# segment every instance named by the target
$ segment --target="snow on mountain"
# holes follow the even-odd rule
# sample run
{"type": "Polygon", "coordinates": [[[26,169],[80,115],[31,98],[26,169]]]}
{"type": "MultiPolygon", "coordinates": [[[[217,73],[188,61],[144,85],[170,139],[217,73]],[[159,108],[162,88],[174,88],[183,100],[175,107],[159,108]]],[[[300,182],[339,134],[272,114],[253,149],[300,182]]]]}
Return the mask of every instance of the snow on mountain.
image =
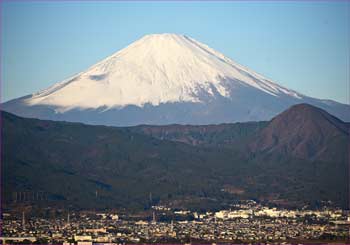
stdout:
{"type": "Polygon", "coordinates": [[[236,63],[218,52],[199,42],[184,35],[168,34],[155,34],[146,36],[95,65],[85,71],[34,95],[26,100],[29,106],[38,104],[59,106],[61,112],[77,107],[84,108],[98,108],[104,106],[110,108],[131,105],[142,106],[147,103],[154,105],[170,102],[202,102],[198,94],[200,88],[214,95],[211,85],[218,91],[221,96],[230,97],[230,90],[222,83],[223,79],[236,79],[243,83],[275,96],[282,93],[301,98],[300,94],[282,87],[274,83],[254,72],[236,63]]]}
{"type": "Polygon", "coordinates": [[[22,116],[37,117],[45,119],[76,121],[114,125],[130,125],[146,123],[156,124],[173,123],[213,123],[254,120],[265,120],[269,119],[291,105],[306,102],[319,106],[334,113],[341,118],[349,112],[349,106],[333,102],[327,102],[307,97],[295,91],[285,88],[255,72],[235,62],[229,58],[207,46],[185,35],[169,34],[151,34],[142,38],[84,71],[35,94],[14,100],[3,104],[3,109],[22,116]]]}

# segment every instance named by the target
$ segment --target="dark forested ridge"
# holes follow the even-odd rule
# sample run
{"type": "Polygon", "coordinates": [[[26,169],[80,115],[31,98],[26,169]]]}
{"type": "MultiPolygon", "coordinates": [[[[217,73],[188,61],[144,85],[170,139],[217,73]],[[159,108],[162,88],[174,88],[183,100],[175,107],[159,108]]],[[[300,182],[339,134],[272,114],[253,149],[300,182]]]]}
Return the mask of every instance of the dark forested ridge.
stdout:
{"type": "Polygon", "coordinates": [[[337,205],[346,207],[348,170],[349,124],[343,122],[320,109],[306,104],[300,104],[292,107],[268,122],[255,122],[199,126],[178,125],[158,126],[142,126],[122,128],[99,126],[21,118],[2,111],[2,193],[5,206],[21,202],[70,206],[78,208],[114,208],[143,209],[157,203],[190,208],[215,209],[239,199],[255,199],[276,204],[301,206],[330,200],[337,205]],[[45,193],[45,200],[39,200],[34,196],[38,193],[45,193]],[[18,193],[30,193],[25,200],[18,198],[18,193]]]}
{"type": "Polygon", "coordinates": [[[255,122],[235,123],[229,124],[207,125],[183,125],[177,124],[161,126],[146,125],[142,125],[128,128],[133,132],[136,132],[164,140],[169,140],[177,142],[181,142],[192,145],[197,146],[228,147],[241,142],[256,134],[258,132],[268,124],[268,122],[263,121],[261,122],[255,122]]]}

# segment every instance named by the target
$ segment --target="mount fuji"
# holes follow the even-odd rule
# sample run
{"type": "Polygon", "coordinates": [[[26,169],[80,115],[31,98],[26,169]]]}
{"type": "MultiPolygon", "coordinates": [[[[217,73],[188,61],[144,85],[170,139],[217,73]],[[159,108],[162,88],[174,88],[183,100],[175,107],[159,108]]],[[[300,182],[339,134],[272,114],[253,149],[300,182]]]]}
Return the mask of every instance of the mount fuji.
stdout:
{"type": "Polygon", "coordinates": [[[350,106],[329,100],[316,99],[286,88],[239,64],[211,48],[185,35],[169,34],[153,34],[147,35],[82,72],[39,92],[6,102],[2,105],[2,109],[20,116],[47,119],[119,126],[126,126],[142,124],[207,124],[246,121],[254,121],[269,120],[276,115],[294,104],[308,103],[323,109],[344,121],[350,121],[350,106]]]}

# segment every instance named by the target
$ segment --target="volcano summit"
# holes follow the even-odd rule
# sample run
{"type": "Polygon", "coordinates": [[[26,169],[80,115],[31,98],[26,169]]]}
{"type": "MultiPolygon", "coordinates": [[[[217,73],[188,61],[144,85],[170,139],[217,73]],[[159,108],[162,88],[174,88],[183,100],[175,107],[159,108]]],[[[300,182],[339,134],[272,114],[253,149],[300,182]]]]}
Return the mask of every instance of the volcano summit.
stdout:
{"type": "Polygon", "coordinates": [[[226,57],[222,54],[188,36],[173,34],[155,34],[147,35],[84,71],[52,86],[42,91],[7,102],[2,105],[3,110],[22,116],[44,119],[73,121],[94,124],[125,126],[141,124],[169,124],[173,123],[190,124],[207,124],[229,122],[268,120],[294,104],[307,103],[317,106],[323,109],[345,121],[350,121],[350,106],[332,101],[312,98],[281,86],[274,82],[226,57]]]}

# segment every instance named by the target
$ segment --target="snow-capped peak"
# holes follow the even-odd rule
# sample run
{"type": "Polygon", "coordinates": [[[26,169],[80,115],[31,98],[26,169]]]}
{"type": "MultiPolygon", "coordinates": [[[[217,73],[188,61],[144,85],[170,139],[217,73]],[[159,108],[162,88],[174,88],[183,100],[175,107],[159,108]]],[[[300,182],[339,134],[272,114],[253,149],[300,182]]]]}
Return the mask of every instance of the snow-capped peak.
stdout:
{"type": "Polygon", "coordinates": [[[200,91],[206,91],[210,96],[215,96],[215,92],[224,97],[230,98],[232,86],[228,86],[227,82],[238,83],[258,89],[274,96],[282,94],[300,98],[300,94],[282,87],[258,74],[242,66],[209,47],[185,35],[171,34],[153,34],[145,36],[86,70],[45,90],[33,95],[25,101],[30,105],[53,105],[64,111],[75,108],[123,107],[129,105],[143,106],[148,103],[154,105],[171,102],[201,102],[200,91]]]}

